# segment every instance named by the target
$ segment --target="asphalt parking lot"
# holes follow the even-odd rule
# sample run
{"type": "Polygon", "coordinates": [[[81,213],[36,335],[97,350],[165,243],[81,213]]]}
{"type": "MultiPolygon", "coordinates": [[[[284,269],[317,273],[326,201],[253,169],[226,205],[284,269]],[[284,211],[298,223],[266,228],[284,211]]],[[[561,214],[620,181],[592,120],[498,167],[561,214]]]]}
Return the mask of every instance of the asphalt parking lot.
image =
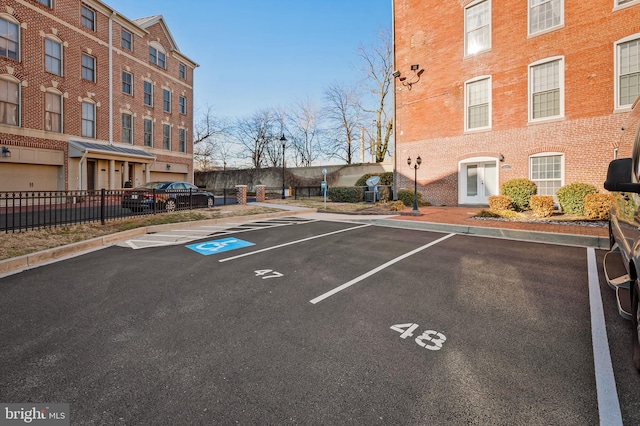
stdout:
{"type": "Polygon", "coordinates": [[[163,235],[149,235],[148,243],[128,242],[0,279],[0,401],[69,403],[73,424],[502,424],[557,425],[640,424],[640,377],[630,363],[631,324],[617,315],[614,296],[601,275],[602,250],[349,223],[292,218],[226,226],[163,244],[163,235]]]}

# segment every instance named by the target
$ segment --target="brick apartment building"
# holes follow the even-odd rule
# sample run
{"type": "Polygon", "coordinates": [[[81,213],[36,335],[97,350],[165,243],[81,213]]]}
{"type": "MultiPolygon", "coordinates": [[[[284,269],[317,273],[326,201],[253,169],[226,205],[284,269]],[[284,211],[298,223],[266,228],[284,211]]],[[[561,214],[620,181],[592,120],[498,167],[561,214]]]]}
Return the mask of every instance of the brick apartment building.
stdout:
{"type": "Polygon", "coordinates": [[[640,91],[640,0],[469,0],[447,1],[425,0],[393,0],[394,21],[396,122],[396,164],[399,188],[413,188],[414,170],[406,164],[406,159],[422,158],[417,180],[423,199],[434,204],[457,205],[486,205],[488,196],[499,193],[500,184],[513,178],[529,178],[538,184],[538,194],[553,195],[561,186],[575,182],[591,183],[601,190],[609,161],[617,156],[630,156],[630,145],[619,146],[621,126],[640,91]]]}
{"type": "Polygon", "coordinates": [[[198,64],[181,54],[161,15],[130,20],[99,0],[7,0],[0,5],[0,191],[33,191],[122,188],[128,181],[134,186],[153,180],[192,180],[193,72],[198,64]]]}

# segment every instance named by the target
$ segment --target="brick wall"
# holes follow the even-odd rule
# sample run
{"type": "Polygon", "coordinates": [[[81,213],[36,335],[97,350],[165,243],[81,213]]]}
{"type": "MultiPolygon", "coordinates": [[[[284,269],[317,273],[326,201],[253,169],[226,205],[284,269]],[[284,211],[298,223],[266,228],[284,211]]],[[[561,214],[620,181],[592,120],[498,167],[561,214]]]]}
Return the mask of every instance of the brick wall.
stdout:
{"type": "Polygon", "coordinates": [[[404,159],[421,155],[424,163],[418,172],[418,182],[425,200],[438,204],[456,204],[458,200],[458,163],[467,158],[504,156],[504,161],[498,163],[500,183],[512,178],[529,176],[529,156],[541,152],[563,152],[565,163],[565,184],[577,181],[591,183],[602,189],[608,163],[613,157],[613,148],[620,138],[620,129],[628,113],[614,111],[614,42],[639,32],[640,5],[613,10],[612,0],[564,0],[564,26],[540,35],[528,36],[527,17],[527,1],[491,0],[491,49],[472,56],[464,57],[464,9],[471,1],[434,2],[418,0],[395,0],[395,68],[410,78],[410,66],[415,63],[426,70],[419,81],[409,89],[396,80],[396,127],[398,170],[405,178],[400,180],[400,187],[413,188],[413,171],[404,164],[404,159]],[[528,66],[537,61],[556,56],[564,57],[564,118],[534,124],[528,121],[528,66]],[[492,117],[490,130],[465,133],[464,118],[465,105],[464,82],[480,76],[491,76],[492,117]]]}

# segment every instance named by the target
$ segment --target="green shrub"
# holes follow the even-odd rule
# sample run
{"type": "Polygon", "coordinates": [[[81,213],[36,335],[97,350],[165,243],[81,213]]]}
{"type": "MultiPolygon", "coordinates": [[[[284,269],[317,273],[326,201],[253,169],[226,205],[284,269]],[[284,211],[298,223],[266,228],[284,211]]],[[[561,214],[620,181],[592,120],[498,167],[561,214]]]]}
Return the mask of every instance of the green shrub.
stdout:
{"type": "Polygon", "coordinates": [[[488,197],[488,201],[490,210],[494,211],[513,210],[513,206],[510,197],[502,195],[497,195],[488,197]]]}
{"type": "Polygon", "coordinates": [[[389,186],[393,184],[393,172],[385,172],[381,173],[368,173],[364,175],[358,179],[354,186],[366,186],[366,180],[373,176],[379,176],[380,178],[378,185],[389,186]]]}
{"type": "Polygon", "coordinates": [[[523,178],[516,178],[505,182],[502,186],[501,191],[501,195],[507,196],[511,199],[513,206],[516,211],[525,211],[530,209],[529,201],[532,195],[536,195],[537,191],[537,186],[533,181],[523,178]]]}
{"type": "MultiPolygon", "coordinates": [[[[398,200],[401,200],[405,206],[413,206],[414,198],[414,191],[410,190],[403,189],[398,191],[398,200]]],[[[417,199],[418,205],[423,205],[421,199],[422,194],[418,192],[417,195],[417,199]]]]}
{"type": "Polygon", "coordinates": [[[601,194],[597,193],[595,194],[589,194],[585,197],[584,202],[585,214],[589,219],[598,220],[609,220],[610,216],[610,211],[613,200],[611,194],[601,194]]]}
{"type": "Polygon", "coordinates": [[[333,187],[328,189],[328,198],[333,202],[355,203],[362,202],[364,198],[363,187],[333,187]]]}
{"type": "Polygon", "coordinates": [[[590,194],[598,193],[598,190],[592,184],[578,183],[577,182],[561,187],[556,194],[561,208],[565,213],[569,214],[584,215],[585,211],[585,197],[590,194]]]}
{"type": "Polygon", "coordinates": [[[535,195],[530,198],[530,206],[533,211],[534,216],[541,217],[551,217],[554,209],[554,201],[552,196],[535,195]]]}

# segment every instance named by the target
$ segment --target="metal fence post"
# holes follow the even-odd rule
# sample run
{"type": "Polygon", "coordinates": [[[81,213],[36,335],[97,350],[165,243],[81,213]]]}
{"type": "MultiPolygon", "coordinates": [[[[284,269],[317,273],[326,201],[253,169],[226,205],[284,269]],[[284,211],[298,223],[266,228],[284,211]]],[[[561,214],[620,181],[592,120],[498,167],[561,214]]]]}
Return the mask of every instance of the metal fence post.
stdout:
{"type": "Polygon", "coordinates": [[[106,209],[105,202],[105,188],[101,188],[100,208],[100,215],[101,225],[105,225],[105,207],[106,209]]]}

